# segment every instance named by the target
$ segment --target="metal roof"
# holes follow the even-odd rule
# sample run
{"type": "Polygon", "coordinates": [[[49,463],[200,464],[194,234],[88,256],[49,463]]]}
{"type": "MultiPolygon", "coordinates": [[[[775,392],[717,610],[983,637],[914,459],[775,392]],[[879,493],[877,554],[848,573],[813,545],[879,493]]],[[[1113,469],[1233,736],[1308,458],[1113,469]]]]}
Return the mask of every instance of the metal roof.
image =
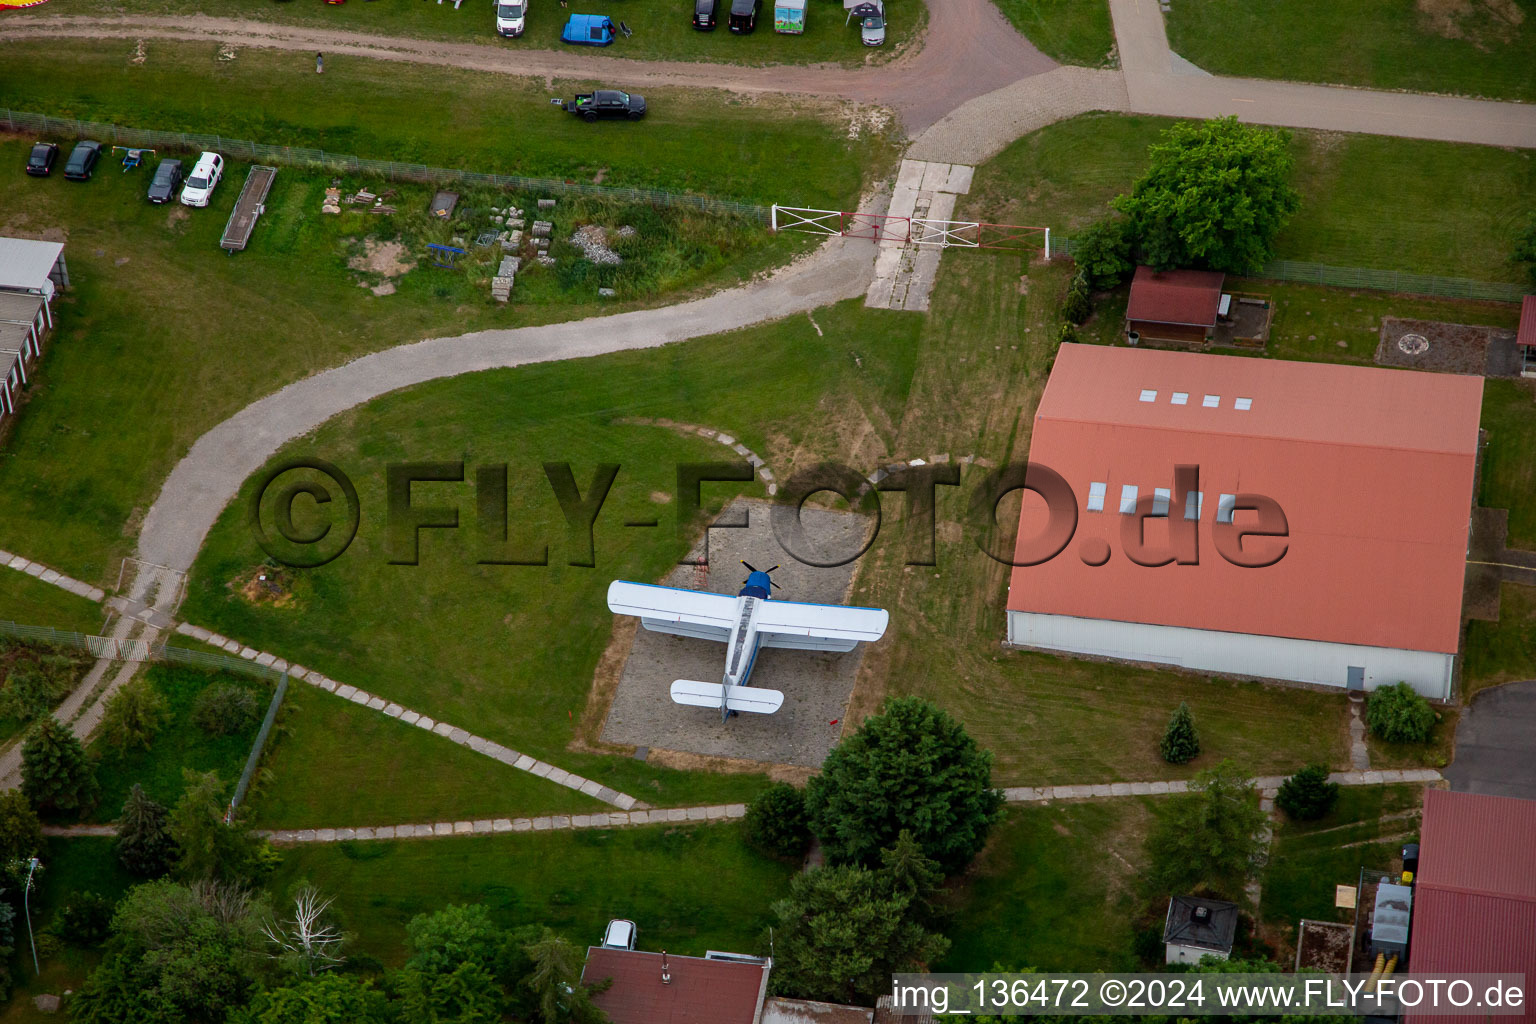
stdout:
{"type": "Polygon", "coordinates": [[[42,309],[43,301],[41,295],[17,292],[0,291],[0,322],[23,323],[33,323],[42,309]]]}
{"type": "Polygon", "coordinates": [[[1517,336],[1517,344],[1526,347],[1536,347],[1536,295],[1528,295],[1523,298],[1522,309],[1517,336]]]}
{"type": "Polygon", "coordinates": [[[614,1024],[754,1024],[766,993],[769,965],[670,955],[666,955],[669,982],[662,981],[663,954],[591,947],[581,979],[591,984],[612,977],[612,987],[593,996],[593,1001],[614,1024]]]}
{"type": "Polygon", "coordinates": [[[41,290],[63,250],[63,243],[4,237],[0,237],[0,290],[41,290]]]}
{"type": "MultiPolygon", "coordinates": [[[[1018,611],[1445,653],[1459,650],[1462,592],[1483,383],[1480,377],[1070,343],[1059,349],[1033,424],[1029,460],[1060,473],[1076,494],[1080,515],[1070,547],[1042,565],[1013,568],[1007,607],[1018,611]],[[1200,468],[1199,564],[1149,568],[1129,561],[1122,542],[1121,488],[1137,487],[1137,499],[1172,489],[1176,465],[1200,468]],[[1289,537],[1283,558],[1262,570],[1232,565],[1216,551],[1212,526],[1224,498],[1244,492],[1271,497],[1286,513],[1289,537]],[[1110,561],[1095,568],[1078,555],[1102,540],[1110,561]],[[1102,512],[1086,510],[1094,483],[1107,485],[1102,512]]],[[[1032,494],[1022,502],[1018,550],[1025,553],[1046,531],[1046,503],[1032,494]]],[[[1166,547],[1169,519],[1146,522],[1146,545],[1154,551],[1166,547]]]]}
{"type": "Polygon", "coordinates": [[[1177,270],[1158,272],[1147,266],[1138,266],[1131,285],[1126,315],[1128,320],[1182,325],[1215,326],[1225,274],[1213,271],[1177,270]]]}
{"type": "Polygon", "coordinates": [[[1238,909],[1236,905],[1226,901],[1191,896],[1175,896],[1171,898],[1165,924],[1163,942],[1229,952],[1232,946],[1238,922],[1238,909]],[[1203,921],[1197,917],[1197,911],[1203,911],[1208,915],[1203,921]]]}

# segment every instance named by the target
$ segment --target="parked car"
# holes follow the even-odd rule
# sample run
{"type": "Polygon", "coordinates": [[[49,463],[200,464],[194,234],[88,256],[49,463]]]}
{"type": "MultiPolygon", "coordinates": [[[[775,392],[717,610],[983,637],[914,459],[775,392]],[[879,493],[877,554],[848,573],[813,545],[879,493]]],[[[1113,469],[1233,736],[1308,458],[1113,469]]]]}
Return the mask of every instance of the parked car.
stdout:
{"type": "Polygon", "coordinates": [[[602,948],[634,951],[637,935],[637,930],[634,922],[626,919],[611,919],[605,931],[602,948]]]}
{"type": "Polygon", "coordinates": [[[205,151],[199,157],[187,178],[179,200],[183,205],[198,207],[207,206],[214,190],[221,179],[224,166],[221,156],[216,153],[205,151]]]}
{"type": "Polygon", "coordinates": [[[67,180],[78,181],[89,181],[102,152],[102,143],[86,139],[76,144],[70,154],[64,170],[64,176],[67,180]]]}
{"type": "Polygon", "coordinates": [[[762,0],[731,0],[731,4],[728,25],[730,31],[734,33],[745,34],[751,33],[755,29],[757,17],[761,10],[762,0]]]}
{"type": "Polygon", "coordinates": [[[695,8],[692,23],[694,28],[701,31],[712,31],[716,26],[716,15],[718,0],[695,0],[695,8]]]}
{"type": "Polygon", "coordinates": [[[886,30],[882,4],[877,3],[872,5],[876,9],[871,13],[866,14],[863,18],[861,24],[861,40],[865,46],[880,46],[885,42],[886,30]]]}
{"type": "Polygon", "coordinates": [[[49,176],[58,157],[59,149],[57,144],[49,142],[37,142],[31,149],[26,169],[27,174],[33,176],[49,176]]]}
{"type": "Polygon", "coordinates": [[[175,200],[183,181],[182,161],[178,159],[163,159],[158,165],[147,193],[150,203],[163,204],[175,200]]]}
{"type": "Polygon", "coordinates": [[[497,34],[503,37],[514,38],[519,37],[525,32],[528,0],[494,0],[496,16],[495,22],[497,34]]]}
{"type": "Polygon", "coordinates": [[[580,45],[603,46],[612,45],[616,36],[616,29],[610,17],[603,15],[571,14],[562,32],[562,41],[569,44],[580,45]]]}
{"type": "Polygon", "coordinates": [[[637,121],[645,115],[647,107],[645,99],[641,96],[614,90],[598,90],[592,93],[577,94],[574,101],[564,105],[564,109],[590,122],[603,118],[625,118],[637,121]]]}

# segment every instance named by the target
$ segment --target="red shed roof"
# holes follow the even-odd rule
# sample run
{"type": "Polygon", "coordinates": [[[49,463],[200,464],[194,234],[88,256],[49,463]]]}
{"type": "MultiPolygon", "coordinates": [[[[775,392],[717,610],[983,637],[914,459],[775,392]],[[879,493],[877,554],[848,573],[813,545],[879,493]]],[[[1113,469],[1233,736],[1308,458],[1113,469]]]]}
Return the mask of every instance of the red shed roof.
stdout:
{"type": "Polygon", "coordinates": [[[1216,322],[1224,276],[1221,272],[1189,270],[1174,270],[1158,272],[1147,266],[1138,266],[1130,290],[1126,316],[1130,320],[1174,324],[1213,326],[1216,322]]]}
{"type": "Polygon", "coordinates": [[[769,969],[767,965],[671,955],[666,956],[670,983],[662,982],[662,954],[595,947],[589,949],[582,980],[591,983],[613,978],[611,988],[593,997],[594,1003],[607,1014],[612,1024],[754,1024],[765,995],[769,969]]]}
{"type": "MultiPolygon", "coordinates": [[[[1062,345],[1035,417],[1029,458],[1060,473],[1075,492],[1080,512],[1075,539],[1059,556],[1039,566],[1014,568],[1007,606],[1011,610],[1448,653],[1458,650],[1462,590],[1483,382],[1479,377],[1106,346],[1062,345]],[[1200,466],[1200,564],[1151,568],[1134,564],[1122,553],[1121,489],[1134,486],[1140,499],[1173,487],[1175,465],[1200,466]],[[1211,531],[1222,494],[1262,493],[1279,503],[1288,518],[1289,548],[1279,563],[1262,570],[1236,567],[1217,554],[1211,531]],[[1092,568],[1079,557],[1079,543],[1098,538],[1112,551],[1108,564],[1092,568]],[[1088,510],[1094,483],[1103,485],[1103,512],[1088,510]]],[[[1045,502],[1031,493],[1021,505],[1020,550],[1045,531],[1045,502]]],[[[1159,548],[1167,538],[1166,521],[1147,523],[1147,544],[1159,548]]]]}
{"type": "Polygon", "coordinates": [[[1526,347],[1536,347],[1536,295],[1528,295],[1523,298],[1522,309],[1517,336],[1517,344],[1526,347]]]}
{"type": "MultiPolygon", "coordinates": [[[[1412,974],[1461,972],[1524,973],[1528,980],[1536,977],[1536,801],[1429,789],[1425,794],[1419,870],[1416,884],[1409,961],[1412,974]]],[[[1465,1023],[1464,1017],[1410,1014],[1413,1024],[1465,1023]]],[[[1536,1004],[1527,999],[1525,1016],[1500,1019],[1536,1021],[1536,1004]]]]}

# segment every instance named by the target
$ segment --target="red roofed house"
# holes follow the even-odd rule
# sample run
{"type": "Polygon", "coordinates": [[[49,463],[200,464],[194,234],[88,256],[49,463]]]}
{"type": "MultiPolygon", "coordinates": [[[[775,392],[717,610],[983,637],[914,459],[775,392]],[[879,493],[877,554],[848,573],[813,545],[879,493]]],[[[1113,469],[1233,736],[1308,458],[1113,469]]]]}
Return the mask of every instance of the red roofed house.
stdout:
{"type": "MultiPolygon", "coordinates": [[[[1484,973],[1524,973],[1528,983],[1536,977],[1536,801],[1427,789],[1425,797],[1409,952],[1411,974],[1484,973]]],[[[1464,1024],[1470,1018],[1410,1013],[1406,1019],[1413,1024],[1464,1024]]],[[[1497,1017],[1501,1021],[1536,1021],[1536,1004],[1527,997],[1523,1016],[1497,1017]]]]}
{"type": "Polygon", "coordinates": [[[1222,300],[1223,273],[1210,271],[1174,270],[1158,272],[1147,266],[1139,266],[1134,274],[1127,307],[1127,336],[1136,335],[1132,340],[1150,340],[1203,345],[1213,338],[1222,300]]]}
{"type": "MultiPolygon", "coordinates": [[[[1008,641],[1016,645],[1222,673],[1367,689],[1404,680],[1429,698],[1449,699],[1461,628],[1461,606],[1483,383],[1480,377],[1143,349],[1070,344],[1061,346],[1035,417],[1029,459],[1060,474],[1073,491],[1079,515],[1074,536],[1061,553],[1039,565],[1013,568],[1008,601],[1008,641]],[[1266,495],[1283,510],[1288,537],[1249,537],[1241,551],[1279,560],[1264,568],[1241,567],[1217,551],[1215,530],[1249,527],[1258,514],[1234,508],[1239,494],[1266,495]],[[1154,515],[1144,523],[1146,549],[1166,549],[1176,518],[1195,521],[1199,564],[1139,565],[1127,557],[1123,530],[1139,508],[1154,515]],[[1198,465],[1198,488],[1174,495],[1176,465],[1198,465]]],[[[1024,561],[1049,519],[1044,499],[1027,492],[1022,504],[1017,561],[1024,561]]]]}
{"type": "Polygon", "coordinates": [[[590,985],[612,977],[613,983],[607,990],[594,996],[593,1001],[614,1024],[760,1024],[772,960],[713,953],[704,958],[591,946],[581,979],[590,985]]]}
{"type": "Polygon", "coordinates": [[[1517,345],[1521,353],[1522,376],[1531,377],[1536,376],[1536,295],[1527,295],[1523,297],[1522,308],[1516,340],[1517,345]]]}

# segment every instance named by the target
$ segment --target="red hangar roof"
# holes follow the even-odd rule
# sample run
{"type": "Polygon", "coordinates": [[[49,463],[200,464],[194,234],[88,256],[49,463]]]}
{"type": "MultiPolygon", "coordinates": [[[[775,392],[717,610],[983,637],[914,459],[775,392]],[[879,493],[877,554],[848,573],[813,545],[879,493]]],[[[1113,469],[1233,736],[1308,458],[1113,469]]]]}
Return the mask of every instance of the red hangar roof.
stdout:
{"type": "MultiPolygon", "coordinates": [[[[1040,565],[1012,569],[1009,610],[1454,654],[1458,649],[1462,592],[1483,383],[1479,377],[1194,353],[1070,344],[1060,347],[1035,418],[1029,460],[1058,472],[1074,490],[1080,513],[1075,537],[1058,556],[1040,565]],[[1123,552],[1120,509],[1125,498],[1168,497],[1177,464],[1199,465],[1199,564],[1150,568],[1133,563],[1123,552]],[[1235,566],[1217,553],[1211,530],[1222,504],[1238,492],[1263,494],[1279,504],[1288,520],[1289,546],[1278,563],[1261,569],[1235,566]],[[1109,544],[1109,562],[1094,568],[1079,554],[1097,538],[1109,544]]],[[[1046,501],[1026,491],[1021,508],[1018,551],[1045,533],[1046,501]]],[[[1145,524],[1148,548],[1166,547],[1168,522],[1154,519],[1145,524]]],[[[1271,538],[1250,538],[1246,550],[1279,544],[1271,538]]],[[[1238,512],[1238,527],[1257,521],[1254,512],[1238,512]]]]}
{"type": "Polygon", "coordinates": [[[1536,295],[1528,295],[1523,298],[1522,307],[1517,336],[1517,345],[1524,347],[1536,347],[1536,295]]]}
{"type": "MultiPolygon", "coordinates": [[[[1416,881],[1409,960],[1410,973],[1524,973],[1528,982],[1536,976],[1536,801],[1429,789],[1425,792],[1419,871],[1416,881]]],[[[1469,1018],[1411,1013],[1412,1024],[1452,1024],[1469,1018]]],[[[1536,1004],[1527,997],[1525,1015],[1498,1019],[1512,1022],[1536,1020],[1536,1004]]]]}
{"type": "Polygon", "coordinates": [[[756,1024],[766,991],[769,965],[673,955],[666,955],[668,982],[663,982],[663,954],[596,947],[591,948],[582,974],[583,982],[592,983],[612,978],[612,986],[592,999],[614,1024],[756,1024]]]}
{"type": "Polygon", "coordinates": [[[1190,270],[1174,270],[1158,272],[1147,266],[1138,266],[1131,285],[1126,316],[1128,320],[1170,324],[1212,326],[1216,323],[1224,275],[1218,272],[1190,270]]]}

